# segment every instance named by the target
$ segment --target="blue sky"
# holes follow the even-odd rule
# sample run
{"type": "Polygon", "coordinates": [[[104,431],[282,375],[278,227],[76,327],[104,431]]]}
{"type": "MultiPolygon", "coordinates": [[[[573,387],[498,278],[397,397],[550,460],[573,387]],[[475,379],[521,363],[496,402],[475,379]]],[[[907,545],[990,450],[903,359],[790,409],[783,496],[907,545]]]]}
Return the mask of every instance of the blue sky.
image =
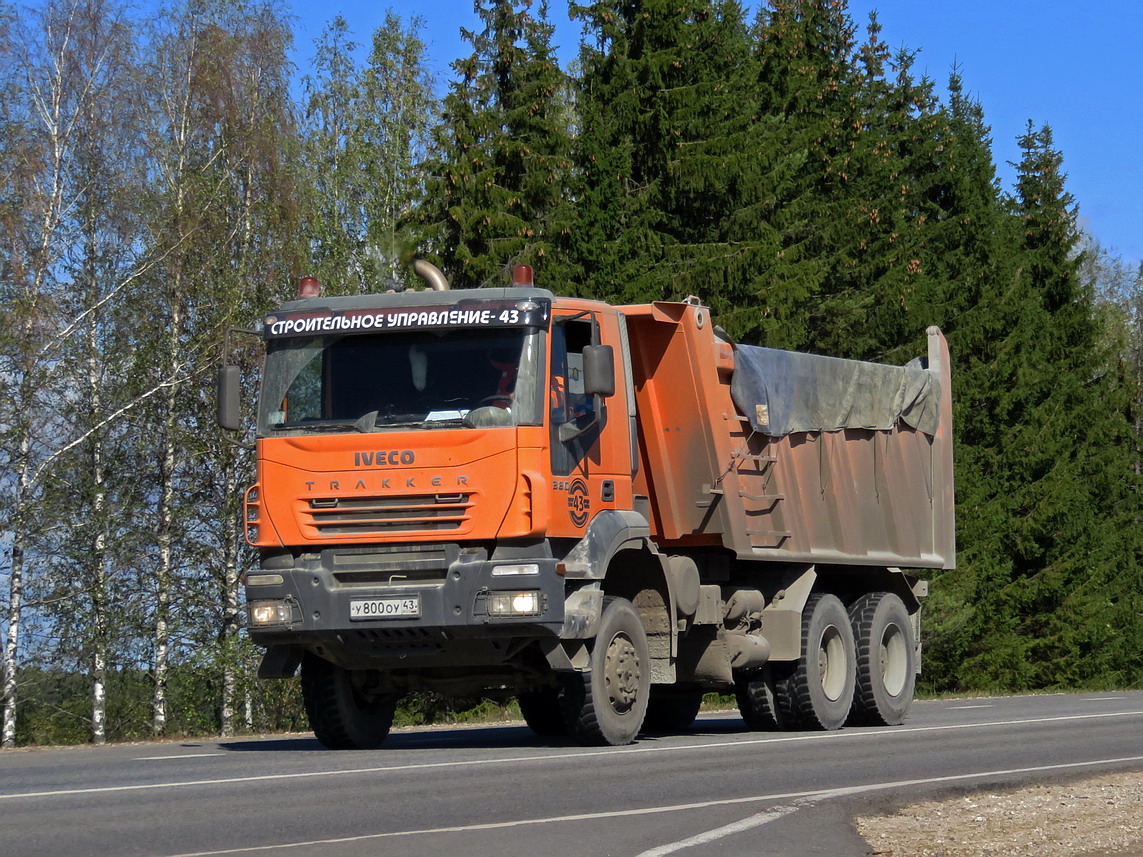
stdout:
{"type": "MultiPolygon", "coordinates": [[[[1010,189],[1014,172],[1007,163],[1020,158],[1016,141],[1028,122],[1051,125],[1057,147],[1063,152],[1069,190],[1077,198],[1082,226],[1134,266],[1143,258],[1143,0],[1095,0],[1085,4],[1055,0],[849,0],[850,15],[863,27],[870,11],[877,9],[883,38],[893,48],[904,46],[919,52],[915,68],[943,86],[954,63],[960,66],[966,91],[981,103],[992,132],[994,157],[1004,188],[1010,189]]],[[[317,3],[295,0],[297,59],[302,74],[325,22],[340,12],[361,42],[367,42],[389,7],[404,18],[422,16],[432,65],[441,81],[448,79],[450,62],[467,51],[458,28],[478,26],[471,0],[333,0],[317,3]]],[[[562,59],[574,56],[580,28],[567,20],[566,0],[548,0],[562,59]]]]}

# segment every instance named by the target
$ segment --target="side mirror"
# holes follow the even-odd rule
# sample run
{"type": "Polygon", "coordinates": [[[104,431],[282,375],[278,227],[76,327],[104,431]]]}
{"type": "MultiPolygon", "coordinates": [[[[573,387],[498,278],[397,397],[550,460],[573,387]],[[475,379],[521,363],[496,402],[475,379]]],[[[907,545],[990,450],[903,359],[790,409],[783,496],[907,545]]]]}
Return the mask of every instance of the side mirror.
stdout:
{"type": "Polygon", "coordinates": [[[239,366],[224,366],[219,369],[217,380],[217,422],[220,427],[229,431],[237,431],[242,428],[241,411],[241,380],[239,366]]]}
{"type": "Polygon", "coordinates": [[[615,394],[615,368],[614,351],[612,345],[597,345],[593,346],[585,346],[583,352],[584,392],[588,395],[600,395],[606,398],[615,394]]]}

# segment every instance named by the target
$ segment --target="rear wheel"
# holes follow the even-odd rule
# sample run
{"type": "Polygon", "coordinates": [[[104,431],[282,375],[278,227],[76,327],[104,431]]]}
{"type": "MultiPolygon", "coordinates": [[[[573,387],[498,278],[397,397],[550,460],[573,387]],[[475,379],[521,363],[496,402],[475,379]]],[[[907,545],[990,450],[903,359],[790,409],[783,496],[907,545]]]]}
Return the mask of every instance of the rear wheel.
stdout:
{"type": "Polygon", "coordinates": [[[916,674],[916,653],[909,614],[902,600],[894,593],[880,592],[865,595],[850,607],[849,612],[856,641],[856,687],[850,718],[851,724],[898,725],[903,722],[913,699],[916,674]]]}
{"type": "Polygon", "coordinates": [[[810,597],[803,612],[801,648],[802,656],[787,679],[778,688],[777,701],[793,723],[803,728],[829,730],[839,729],[845,723],[853,703],[856,671],[856,658],[854,636],[848,613],[835,595],[818,593],[810,597]]]}
{"type": "Polygon", "coordinates": [[[650,663],[646,632],[632,604],[625,599],[607,596],[604,601],[599,630],[593,643],[587,672],[568,674],[561,698],[565,720],[576,737],[585,744],[621,745],[631,743],[642,727],[647,708],[650,688],[650,663]]]}
{"type": "Polygon", "coordinates": [[[771,731],[787,729],[791,726],[788,707],[781,704],[779,694],[784,692],[790,669],[787,665],[777,665],[767,664],[761,669],[749,674],[736,676],[735,692],[740,713],[748,728],[754,731],[771,731]]]}
{"type": "Polygon", "coordinates": [[[558,690],[554,688],[543,688],[536,690],[518,693],[517,699],[522,716],[531,730],[539,736],[550,737],[564,736],[568,734],[568,729],[563,717],[558,690]]]}
{"type": "Polygon", "coordinates": [[[307,652],[302,662],[302,694],[309,722],[319,742],[329,749],[372,749],[380,746],[390,732],[399,695],[384,687],[377,671],[353,671],[339,667],[307,652]]]}

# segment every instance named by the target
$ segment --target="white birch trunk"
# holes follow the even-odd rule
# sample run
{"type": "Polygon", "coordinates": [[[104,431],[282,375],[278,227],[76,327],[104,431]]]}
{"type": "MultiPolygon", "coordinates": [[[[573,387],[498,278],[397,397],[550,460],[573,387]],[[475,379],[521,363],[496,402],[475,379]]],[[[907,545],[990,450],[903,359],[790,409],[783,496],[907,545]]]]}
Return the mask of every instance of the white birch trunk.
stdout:
{"type": "MultiPolygon", "coordinates": [[[[174,574],[175,474],[177,452],[174,434],[178,418],[177,386],[173,385],[164,392],[161,404],[162,439],[161,443],[157,542],[159,563],[156,572],[156,607],[154,629],[154,650],[152,712],[152,731],[157,737],[165,733],[168,717],[167,687],[169,674],[170,640],[169,617],[174,574]]],[[[191,42],[185,72],[179,79],[179,89],[168,101],[174,105],[171,124],[174,134],[174,154],[170,176],[175,185],[174,221],[181,233],[186,213],[186,180],[191,128],[190,110],[191,88],[190,76],[197,44],[191,42]]],[[[172,287],[167,296],[170,319],[164,359],[167,365],[166,375],[173,377],[182,346],[184,319],[182,308],[185,257],[182,252],[175,252],[171,273],[172,287]]],[[[177,238],[180,243],[185,236],[181,234],[177,238]]]]}
{"type": "MultiPolygon", "coordinates": [[[[239,587],[239,540],[245,537],[238,525],[238,515],[228,515],[223,529],[224,539],[223,597],[224,601],[222,639],[223,674],[222,681],[222,710],[221,735],[226,736],[234,735],[235,727],[235,711],[238,698],[238,636],[240,628],[239,587]]],[[[227,497],[236,497],[239,488],[236,462],[230,462],[227,467],[224,483],[227,497]]]]}
{"type": "Polygon", "coordinates": [[[0,734],[0,748],[11,748],[15,746],[18,693],[17,673],[18,669],[25,567],[24,558],[27,539],[26,524],[30,438],[25,426],[19,445],[20,459],[12,520],[12,540],[7,619],[7,629],[3,654],[3,722],[0,734]]]}
{"type": "MultiPolygon", "coordinates": [[[[152,731],[157,737],[165,732],[168,716],[166,695],[169,670],[170,640],[169,620],[173,574],[174,511],[176,450],[174,438],[177,415],[176,387],[171,387],[165,392],[162,402],[162,448],[160,454],[160,474],[157,541],[159,562],[156,571],[156,602],[154,632],[154,656],[152,710],[152,731]]],[[[177,284],[181,279],[181,271],[176,271],[175,299],[171,301],[172,314],[168,347],[169,371],[173,370],[181,336],[182,316],[177,284]]]]}
{"type": "MultiPolygon", "coordinates": [[[[91,574],[93,639],[92,668],[92,712],[91,723],[93,744],[106,744],[106,689],[108,656],[107,549],[105,514],[107,489],[104,462],[104,432],[97,432],[90,438],[93,494],[90,525],[94,528],[89,565],[91,574]]],[[[97,421],[101,420],[103,399],[96,322],[88,325],[87,337],[88,403],[91,413],[97,421]]],[[[96,294],[97,285],[93,282],[90,287],[93,300],[97,299],[96,294]]]]}

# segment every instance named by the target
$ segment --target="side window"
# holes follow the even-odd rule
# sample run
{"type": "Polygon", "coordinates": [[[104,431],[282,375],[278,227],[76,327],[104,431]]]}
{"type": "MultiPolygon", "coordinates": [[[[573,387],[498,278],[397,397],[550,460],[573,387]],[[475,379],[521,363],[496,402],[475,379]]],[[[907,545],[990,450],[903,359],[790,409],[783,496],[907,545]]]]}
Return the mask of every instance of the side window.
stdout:
{"type": "Polygon", "coordinates": [[[583,363],[584,347],[593,344],[594,324],[586,319],[554,324],[552,330],[551,372],[549,399],[553,475],[569,475],[598,441],[603,415],[597,425],[569,441],[559,441],[559,427],[567,422],[586,426],[595,419],[596,398],[584,394],[583,363]]]}

